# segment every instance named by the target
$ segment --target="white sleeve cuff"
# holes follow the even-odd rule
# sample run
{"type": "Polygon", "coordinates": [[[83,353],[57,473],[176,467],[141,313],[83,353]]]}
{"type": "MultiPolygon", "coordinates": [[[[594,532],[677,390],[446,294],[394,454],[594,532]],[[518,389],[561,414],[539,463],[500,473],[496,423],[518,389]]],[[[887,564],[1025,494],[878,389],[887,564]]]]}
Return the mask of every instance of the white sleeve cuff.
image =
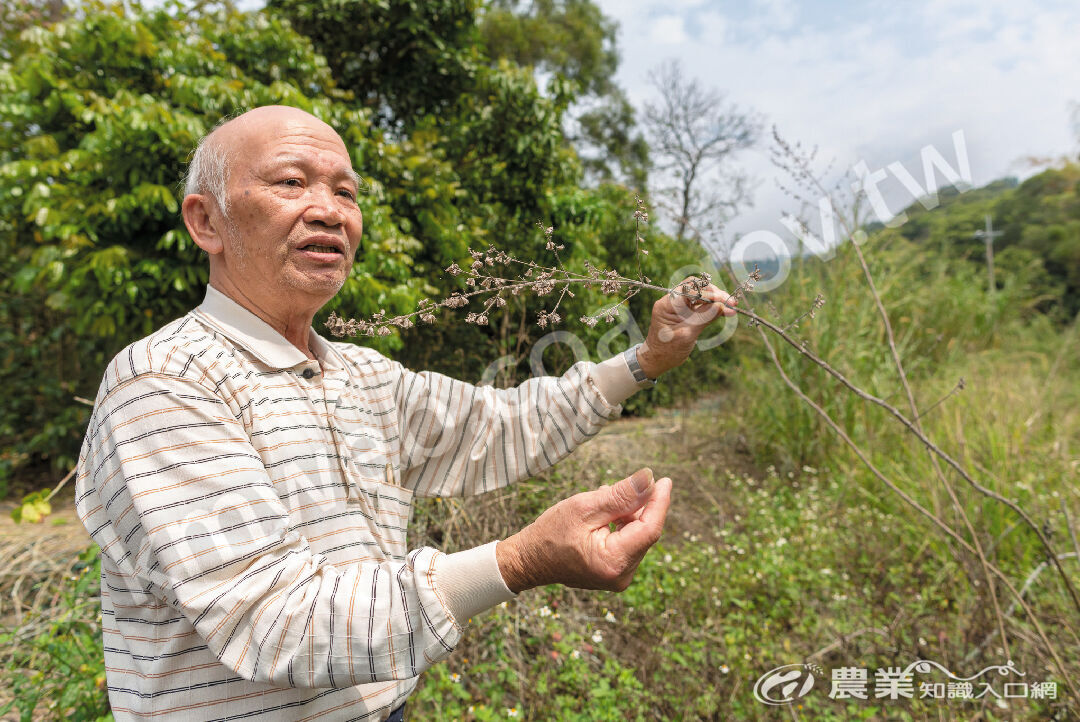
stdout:
{"type": "Polygon", "coordinates": [[[590,374],[600,393],[610,405],[619,405],[642,387],[634,378],[623,354],[619,353],[603,362],[593,365],[590,374]]]}
{"type": "Polygon", "coordinates": [[[440,555],[436,563],[435,579],[437,588],[445,595],[446,604],[460,627],[466,625],[470,618],[502,602],[512,599],[517,596],[506,586],[498,566],[496,555],[496,541],[482,546],[460,552],[440,555]]]}

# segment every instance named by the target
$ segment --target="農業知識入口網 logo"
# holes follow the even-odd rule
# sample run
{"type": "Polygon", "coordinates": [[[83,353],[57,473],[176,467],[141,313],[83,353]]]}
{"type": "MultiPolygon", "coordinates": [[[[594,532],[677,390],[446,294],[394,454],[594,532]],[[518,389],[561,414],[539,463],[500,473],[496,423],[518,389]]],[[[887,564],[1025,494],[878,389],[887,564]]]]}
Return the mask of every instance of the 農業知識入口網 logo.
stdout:
{"type": "MultiPolygon", "coordinates": [[[[1006,699],[1057,699],[1057,683],[1019,680],[1025,676],[1010,660],[1004,665],[989,666],[969,677],[958,676],[939,663],[921,658],[906,667],[879,667],[871,678],[868,668],[840,666],[831,670],[828,697],[835,700],[890,700],[917,699],[978,700],[992,697],[1001,706],[1007,706],[1006,699]],[[995,672],[1004,679],[1000,685],[994,685],[994,678],[981,679],[990,672],[995,672]],[[928,675],[925,679],[917,680],[915,674],[928,675]]],[[[758,678],[753,688],[753,696],[759,702],[770,705],[790,704],[810,693],[814,688],[817,675],[824,678],[826,673],[818,664],[795,664],[780,665],[758,678]]]]}
{"type": "Polygon", "coordinates": [[[822,668],[813,664],[788,664],[773,669],[758,679],[753,688],[753,696],[760,702],[770,705],[781,705],[790,703],[804,696],[812,690],[815,682],[814,673],[823,674],[822,668]]]}

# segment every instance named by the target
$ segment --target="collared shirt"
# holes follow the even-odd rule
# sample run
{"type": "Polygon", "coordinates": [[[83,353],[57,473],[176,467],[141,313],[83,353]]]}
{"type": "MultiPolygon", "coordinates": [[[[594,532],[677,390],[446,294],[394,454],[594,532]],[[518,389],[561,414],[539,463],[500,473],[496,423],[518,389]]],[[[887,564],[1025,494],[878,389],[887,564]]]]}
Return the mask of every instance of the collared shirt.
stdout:
{"type": "Polygon", "coordinates": [[[465,618],[511,596],[498,571],[493,544],[447,556],[430,547],[407,550],[406,533],[414,495],[457,496],[480,493],[535,474],[562,458],[620,412],[619,403],[636,388],[625,362],[578,363],[561,377],[535,378],[509,390],[472,386],[432,372],[414,373],[369,348],[327,341],[310,332],[311,360],[259,318],[211,287],[202,306],[121,352],[105,372],[80,456],[76,503],[79,515],[102,551],[102,624],[110,701],[115,716],[184,720],[267,719],[381,719],[404,701],[424,669],[449,655],[461,637],[465,618]]]}

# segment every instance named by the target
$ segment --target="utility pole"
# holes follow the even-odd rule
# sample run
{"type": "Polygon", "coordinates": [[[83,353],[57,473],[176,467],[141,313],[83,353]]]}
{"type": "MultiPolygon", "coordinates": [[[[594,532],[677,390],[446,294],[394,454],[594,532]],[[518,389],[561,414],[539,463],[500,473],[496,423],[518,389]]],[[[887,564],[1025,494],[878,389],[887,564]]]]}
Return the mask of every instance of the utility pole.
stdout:
{"type": "Polygon", "coordinates": [[[1003,231],[994,231],[991,217],[988,213],[985,217],[985,230],[976,231],[973,236],[978,239],[983,239],[985,243],[988,273],[989,291],[991,295],[995,293],[996,289],[993,260],[993,246],[994,238],[1003,234],[1003,231]]]}

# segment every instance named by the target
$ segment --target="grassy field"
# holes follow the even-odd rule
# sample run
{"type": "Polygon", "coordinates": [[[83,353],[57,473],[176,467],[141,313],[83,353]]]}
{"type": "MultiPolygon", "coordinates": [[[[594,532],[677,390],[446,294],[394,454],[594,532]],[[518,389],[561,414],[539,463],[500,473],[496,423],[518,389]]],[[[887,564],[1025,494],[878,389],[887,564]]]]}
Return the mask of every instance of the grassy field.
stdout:
{"type": "MultiPolygon", "coordinates": [[[[409,706],[412,719],[739,719],[1041,720],[1074,718],[1078,711],[1039,631],[998,581],[991,596],[982,565],[884,486],[781,381],[755,329],[741,328],[731,341],[738,350],[725,387],[704,391],[685,406],[616,422],[544,476],[474,500],[427,500],[416,508],[410,541],[451,551],[508,535],[560,497],[624,477],[643,465],[675,480],[673,505],[664,537],[643,563],[632,588],[620,595],[545,587],[481,615],[452,657],[429,671],[409,706]],[[934,661],[961,678],[1012,661],[1026,683],[1056,683],[1056,699],[999,698],[974,685],[981,699],[920,699],[919,682],[949,682],[941,671],[916,672],[912,699],[875,699],[875,670],[908,666],[921,659],[934,661]],[[755,681],[779,665],[819,664],[814,687],[790,705],[774,708],[754,699],[755,681]],[[831,672],[843,666],[868,670],[868,699],[830,699],[831,672]],[[1007,643],[997,636],[996,596],[1007,643]]],[[[1075,585],[1080,585],[1080,569],[1064,510],[1076,531],[1080,514],[1080,334],[1075,323],[1061,325],[1033,311],[1039,288],[1021,269],[1001,270],[1006,285],[990,296],[976,266],[930,260],[900,240],[887,238],[868,252],[928,434],[988,488],[1018,502],[1051,539],[1075,585]]],[[[954,505],[922,447],[879,408],[855,398],[789,348],[779,354],[787,374],[839,422],[885,476],[970,542],[961,508],[989,561],[1000,568],[1027,600],[1073,680],[1080,678],[1080,617],[1052,568],[1039,570],[1046,552],[1017,514],[946,472],[959,504],[954,505]]],[[[4,687],[16,696],[8,716],[88,718],[104,712],[93,555],[74,560],[63,575],[25,581],[24,591],[46,589],[40,615],[7,620],[4,687]]],[[[821,292],[827,305],[791,331],[859,385],[908,411],[873,302],[849,253],[825,263],[808,263],[768,299],[749,299],[764,318],[796,319],[821,292]]],[[[1000,696],[1008,679],[993,672],[983,677],[1000,696]]]]}
{"type": "MultiPolygon", "coordinates": [[[[788,346],[778,352],[787,375],[836,420],[888,480],[967,540],[978,539],[986,557],[1021,590],[1067,670],[1063,675],[1030,620],[997,579],[990,596],[984,568],[869,471],[812,410],[783,384],[755,329],[741,329],[731,342],[739,350],[725,392],[648,419],[622,420],[545,477],[490,501],[430,504],[417,516],[428,539],[465,546],[515,529],[553,500],[647,466],[676,480],[675,500],[664,540],[644,561],[634,586],[622,595],[589,594],[554,588],[532,593],[475,621],[477,628],[451,660],[427,676],[415,705],[421,717],[499,719],[514,713],[533,719],[1072,719],[1065,678],[1080,679],[1080,619],[1037,538],[1014,511],[980,493],[951,470],[940,480],[923,446],[880,408],[855,397],[788,346]],[[973,680],[972,699],[947,698],[950,679],[938,669],[913,675],[913,699],[875,699],[877,669],[905,668],[921,659],[938,663],[960,678],[1012,662],[1030,686],[1007,690],[1024,698],[1005,698],[1005,684],[1022,678],[993,672],[973,680]],[[821,665],[813,690],[788,707],[770,707],[753,698],[754,683],[770,669],[793,662],[821,665]],[[869,700],[830,699],[831,672],[843,666],[867,669],[869,700]],[[1052,683],[1056,699],[1032,699],[1035,683],[1052,683]],[[921,698],[919,682],[928,682],[945,699],[921,698]],[[1007,643],[997,636],[996,596],[1007,643]]],[[[1051,539],[1075,585],[1080,583],[1080,568],[1065,509],[1077,530],[1080,459],[1080,336],[1075,322],[1064,326],[1034,310],[1041,298],[1038,274],[1028,267],[1009,267],[1002,287],[990,295],[978,265],[937,259],[886,233],[865,250],[927,433],[985,488],[1017,502],[1051,539]]],[[[807,261],[776,293],[748,300],[763,317],[787,327],[822,293],[827,305],[789,331],[864,389],[909,412],[880,319],[857,260],[848,249],[827,262],[807,261]]]]}

